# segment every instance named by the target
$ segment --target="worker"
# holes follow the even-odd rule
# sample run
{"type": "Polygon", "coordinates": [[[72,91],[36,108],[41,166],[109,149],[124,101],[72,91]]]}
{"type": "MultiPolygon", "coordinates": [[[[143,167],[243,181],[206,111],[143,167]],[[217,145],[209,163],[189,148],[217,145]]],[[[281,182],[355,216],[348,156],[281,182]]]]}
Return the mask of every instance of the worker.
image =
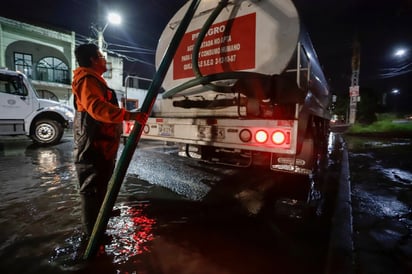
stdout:
{"type": "Polygon", "coordinates": [[[147,122],[147,114],[140,112],[131,112],[119,107],[115,91],[109,88],[102,75],[107,70],[105,57],[97,46],[93,44],[82,44],[75,49],[75,54],[79,67],[74,70],[72,85],[72,90],[74,98],[74,106],[76,110],[73,127],[74,139],[74,161],[79,185],[82,210],[82,219],[85,235],[90,236],[92,231],[107,190],[108,183],[113,173],[122,131],[122,120],[134,120],[143,125],[147,122]]]}

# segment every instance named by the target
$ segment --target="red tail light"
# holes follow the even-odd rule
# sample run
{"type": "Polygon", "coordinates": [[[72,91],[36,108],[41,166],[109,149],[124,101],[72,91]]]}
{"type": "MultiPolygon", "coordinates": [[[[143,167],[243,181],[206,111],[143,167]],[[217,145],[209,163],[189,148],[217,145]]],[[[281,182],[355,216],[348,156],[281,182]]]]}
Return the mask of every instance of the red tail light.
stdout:
{"type": "Polygon", "coordinates": [[[282,131],[275,131],[274,133],[273,131],[272,138],[272,142],[277,145],[281,145],[281,144],[285,143],[286,139],[286,136],[284,132],[282,131]]]}
{"type": "Polygon", "coordinates": [[[124,123],[124,134],[129,135],[133,129],[134,123],[133,121],[127,121],[125,122],[124,123]]]}
{"type": "Polygon", "coordinates": [[[255,138],[258,143],[265,143],[268,139],[268,133],[266,131],[262,130],[258,130],[255,134],[255,138]]]}

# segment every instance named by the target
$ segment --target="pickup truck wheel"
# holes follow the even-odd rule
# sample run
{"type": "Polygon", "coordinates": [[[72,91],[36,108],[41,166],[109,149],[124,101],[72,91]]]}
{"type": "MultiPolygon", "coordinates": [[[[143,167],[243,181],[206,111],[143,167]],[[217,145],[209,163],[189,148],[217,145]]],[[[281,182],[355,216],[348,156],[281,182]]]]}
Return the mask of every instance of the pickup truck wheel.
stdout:
{"type": "Polygon", "coordinates": [[[62,125],[58,122],[53,120],[45,119],[36,122],[35,125],[34,130],[31,136],[35,143],[45,145],[53,145],[58,143],[61,139],[63,135],[63,129],[62,125]]]}

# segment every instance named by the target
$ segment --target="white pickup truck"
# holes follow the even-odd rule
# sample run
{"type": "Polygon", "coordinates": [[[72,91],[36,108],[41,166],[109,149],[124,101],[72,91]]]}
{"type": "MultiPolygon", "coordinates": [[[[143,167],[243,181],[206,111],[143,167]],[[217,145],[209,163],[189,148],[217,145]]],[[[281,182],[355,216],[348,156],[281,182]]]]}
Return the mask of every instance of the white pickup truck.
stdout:
{"type": "Polygon", "coordinates": [[[35,143],[43,145],[52,145],[58,143],[61,139],[64,132],[64,128],[71,128],[73,121],[74,113],[73,109],[58,102],[39,98],[38,94],[26,76],[22,73],[5,69],[0,69],[0,136],[7,136],[25,135],[30,137],[35,143]]]}

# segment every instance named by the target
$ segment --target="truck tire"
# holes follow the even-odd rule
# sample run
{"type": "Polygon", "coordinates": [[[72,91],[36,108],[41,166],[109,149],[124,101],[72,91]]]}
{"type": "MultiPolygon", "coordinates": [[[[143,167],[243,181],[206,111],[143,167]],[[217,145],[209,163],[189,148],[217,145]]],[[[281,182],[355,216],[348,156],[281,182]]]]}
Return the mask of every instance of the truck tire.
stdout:
{"type": "Polygon", "coordinates": [[[43,119],[38,121],[35,124],[34,129],[30,137],[32,138],[35,143],[42,145],[53,145],[59,143],[63,135],[63,129],[62,125],[58,122],[54,120],[47,119],[43,119]]]}

